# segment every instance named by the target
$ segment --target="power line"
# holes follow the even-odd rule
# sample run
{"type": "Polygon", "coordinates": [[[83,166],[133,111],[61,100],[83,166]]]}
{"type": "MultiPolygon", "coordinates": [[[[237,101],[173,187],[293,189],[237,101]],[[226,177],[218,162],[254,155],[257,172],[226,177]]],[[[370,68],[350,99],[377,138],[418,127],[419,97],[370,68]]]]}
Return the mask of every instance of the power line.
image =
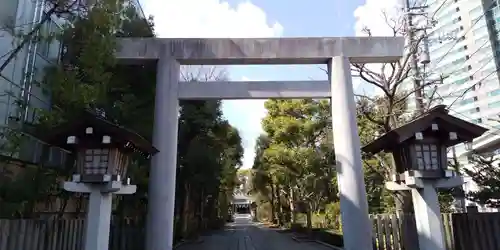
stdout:
{"type": "MultiPolygon", "coordinates": [[[[473,57],[481,50],[483,49],[485,45],[487,45],[490,41],[488,38],[482,45],[471,54],[469,56],[463,63],[464,64],[470,60],[473,57]]],[[[447,73],[448,76],[452,75],[462,70],[462,67],[460,67],[454,71],[447,73]]]]}
{"type": "MultiPolygon", "coordinates": [[[[481,50],[482,50],[485,45],[488,44],[489,40],[487,40],[475,51],[467,58],[466,59],[463,63],[464,64],[470,60],[472,58],[481,50]]],[[[442,82],[448,77],[463,70],[463,66],[465,66],[466,65],[462,65],[455,70],[449,73],[446,73],[447,76],[441,76],[442,82]]],[[[481,66],[478,70],[471,75],[469,75],[469,77],[472,76],[487,65],[490,61],[488,61],[485,65],[481,66]]],[[[454,83],[450,83],[448,84],[452,84],[454,83]]],[[[452,92],[454,91],[449,91],[452,92]]]]}
{"type": "MultiPolygon", "coordinates": [[[[412,73],[415,76],[412,77],[414,89],[415,101],[417,105],[417,109],[420,114],[424,112],[423,94],[422,93],[423,91],[421,87],[422,82],[420,78],[420,70],[418,66],[418,61],[416,52],[418,48],[419,44],[415,42],[415,33],[416,29],[413,25],[413,17],[414,13],[410,13],[415,9],[419,9],[422,11],[426,9],[426,6],[410,6],[410,0],[404,0],[405,22],[405,27],[407,31],[407,38],[411,48],[410,50],[416,50],[411,52],[410,59],[410,65],[412,73]]],[[[429,63],[428,46],[428,42],[426,33],[424,27],[424,36],[422,40],[424,44],[424,50],[422,55],[424,58],[423,62],[426,64],[429,63]]]]}
{"type": "MultiPolygon", "coordinates": [[[[446,95],[446,97],[457,97],[449,106],[451,107],[453,104],[461,98],[465,96],[465,94],[490,76],[497,71],[494,71],[468,88],[458,95],[450,94],[452,95],[446,95]]],[[[469,75],[469,78],[471,78],[479,72],[493,60],[495,60],[494,56],[473,73],[469,75]]],[[[479,51],[483,48],[482,47],[489,41],[486,41],[483,45],[472,54],[471,55],[466,61],[469,60],[479,51]]],[[[462,67],[458,68],[460,69],[454,71],[448,74],[452,75],[462,70],[462,67]]],[[[437,94],[441,99],[445,98],[436,90],[435,89],[434,94],[437,94]]],[[[447,91],[450,93],[454,92],[454,90],[449,90],[451,91],[447,91]]]]}
{"type": "MultiPolygon", "coordinates": [[[[463,91],[449,106],[449,107],[453,106],[453,104],[461,98],[463,98],[467,92],[474,88],[475,88],[475,86],[481,83],[481,82],[489,77],[495,73],[499,72],[496,70],[495,70],[493,71],[484,77],[482,78],[471,86],[463,91]]],[[[492,61],[489,61],[486,63],[473,73],[471,76],[473,76],[477,73],[483,68],[491,62],[492,61]]],[[[495,58],[493,57],[492,59],[494,60],[495,58]]]]}
{"type": "Polygon", "coordinates": [[[431,19],[433,19],[441,9],[449,0],[444,0],[446,1],[443,1],[441,5],[436,9],[431,17],[431,19]]]}
{"type": "MultiPolygon", "coordinates": [[[[495,135],[500,136],[500,129],[492,126],[481,123],[481,125],[479,125],[488,129],[488,134],[492,134],[495,135]]],[[[448,109],[454,113],[452,114],[457,114],[463,116],[461,117],[465,117],[468,120],[473,120],[472,118],[466,115],[461,112],[457,112],[456,110],[450,109],[448,109]]]]}
{"type": "MultiPolygon", "coordinates": [[[[496,7],[496,1],[494,1],[488,6],[487,10],[484,10],[482,15],[477,18],[471,26],[462,36],[463,37],[468,34],[483,17],[485,17],[486,13],[487,12],[495,7],[496,7]]],[[[453,49],[462,39],[460,37],[458,40],[457,38],[455,42],[448,51],[438,60],[437,59],[436,65],[444,59],[453,49]]]]}
{"type": "MultiPolygon", "coordinates": [[[[425,107],[423,101],[423,89],[420,87],[422,83],[421,81],[425,81],[426,75],[422,76],[420,74],[416,55],[412,54],[410,59],[410,63],[414,85],[415,92],[414,92],[416,104],[419,111],[422,112],[425,107]]],[[[408,32],[409,43],[412,44],[415,36],[415,30],[413,26],[412,21],[413,13],[410,12],[414,9],[418,9],[422,10],[428,7],[427,6],[419,7],[409,7],[410,3],[409,0],[405,0],[404,3],[405,3],[406,21],[406,28],[408,32]]],[[[462,37],[466,35],[479,21],[483,17],[485,16],[486,12],[484,12],[480,17],[476,19],[474,23],[464,34],[461,38],[457,39],[453,45],[449,49],[434,65],[438,65],[446,56],[450,54],[458,43],[463,40],[462,37]]],[[[426,30],[427,26],[423,28],[424,36],[423,42],[424,42],[423,61],[424,65],[430,62],[428,51],[428,36],[426,30]]],[[[449,0],[444,0],[438,7],[434,12],[431,19],[443,8],[447,4],[449,0]]],[[[488,41],[486,41],[480,48],[475,51],[472,55],[467,57],[466,61],[468,60],[484,47],[488,41]]],[[[448,74],[451,75],[456,72],[462,70],[462,68],[460,68],[448,74]]],[[[431,20],[432,26],[435,23],[431,20]]],[[[493,7],[493,3],[489,8],[493,7]]],[[[425,73],[425,67],[424,70],[425,73]]]]}

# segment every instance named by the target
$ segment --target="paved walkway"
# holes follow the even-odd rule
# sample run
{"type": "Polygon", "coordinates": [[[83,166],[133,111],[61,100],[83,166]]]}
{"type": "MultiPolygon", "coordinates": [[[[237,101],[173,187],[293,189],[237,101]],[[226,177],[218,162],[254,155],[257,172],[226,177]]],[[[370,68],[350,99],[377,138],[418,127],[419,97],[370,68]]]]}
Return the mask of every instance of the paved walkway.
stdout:
{"type": "Polygon", "coordinates": [[[178,248],[178,250],[331,250],[331,248],[312,242],[297,242],[290,237],[290,235],[284,233],[280,233],[273,229],[267,228],[260,224],[251,222],[249,218],[243,218],[236,218],[234,223],[229,224],[225,230],[215,233],[211,235],[202,237],[202,241],[199,243],[186,244],[178,248]]]}

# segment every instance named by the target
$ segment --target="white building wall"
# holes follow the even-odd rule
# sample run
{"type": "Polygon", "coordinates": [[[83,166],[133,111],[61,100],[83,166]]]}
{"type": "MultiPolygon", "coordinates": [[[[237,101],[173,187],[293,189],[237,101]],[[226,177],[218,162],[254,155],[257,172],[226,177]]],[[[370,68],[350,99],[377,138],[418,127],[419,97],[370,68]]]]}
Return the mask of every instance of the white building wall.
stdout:
{"type": "MultiPolygon", "coordinates": [[[[14,103],[16,97],[20,96],[24,79],[26,62],[28,58],[28,46],[25,46],[8,65],[1,73],[0,82],[0,126],[6,125],[9,116],[17,116],[17,107],[14,103]]],[[[0,0],[0,6],[2,6],[0,13],[1,27],[10,26],[16,27],[16,32],[20,33],[21,31],[28,32],[32,29],[37,6],[32,0],[0,0]],[[11,22],[15,22],[14,26],[11,22]]],[[[16,35],[3,28],[0,31],[0,63],[4,63],[15,46],[20,42],[16,35]]]]}
{"type": "MultiPolygon", "coordinates": [[[[428,74],[428,79],[439,79],[439,75],[445,77],[442,84],[438,86],[436,97],[440,99],[436,104],[443,104],[450,105],[450,113],[458,117],[490,129],[486,134],[474,141],[474,148],[495,137],[500,141],[500,124],[498,115],[500,114],[500,79],[497,71],[500,60],[497,51],[499,39],[497,33],[500,28],[500,8],[496,0],[435,0],[426,2],[429,6],[429,16],[433,16],[437,23],[435,27],[429,32],[429,38],[430,44],[429,49],[431,64],[419,67],[428,74]]],[[[469,180],[463,189],[470,191],[477,190],[477,185],[469,180]]],[[[456,145],[456,155],[464,155],[466,150],[464,145],[456,145]]],[[[466,157],[460,157],[460,163],[466,166],[470,166],[466,157]]],[[[432,89],[426,89],[427,96],[431,94],[432,89]]],[[[414,101],[411,101],[411,108],[416,108],[414,101]]]]}
{"type": "MultiPolygon", "coordinates": [[[[28,122],[33,121],[36,115],[36,109],[50,109],[50,97],[42,88],[41,84],[45,67],[52,63],[57,63],[60,51],[60,42],[55,39],[50,40],[34,41],[39,34],[35,34],[32,40],[26,42],[21,49],[2,72],[0,79],[0,127],[9,126],[9,121],[16,119],[28,122]],[[28,103],[23,107],[18,103],[28,103]]],[[[23,40],[22,35],[26,35],[34,29],[40,22],[46,8],[44,0],[0,0],[17,2],[17,10],[13,9],[15,5],[10,6],[10,10],[2,12],[2,21],[15,23],[13,32],[1,31],[0,44],[1,63],[5,62],[9,56],[23,40]]],[[[41,154],[41,144],[36,138],[32,138],[22,145],[20,152],[13,156],[29,162],[37,162],[41,154]]],[[[50,20],[44,23],[38,32],[45,37],[50,33],[61,31],[62,20],[53,15],[50,20]]],[[[52,148],[49,157],[50,162],[58,165],[64,161],[62,151],[52,148]]]]}

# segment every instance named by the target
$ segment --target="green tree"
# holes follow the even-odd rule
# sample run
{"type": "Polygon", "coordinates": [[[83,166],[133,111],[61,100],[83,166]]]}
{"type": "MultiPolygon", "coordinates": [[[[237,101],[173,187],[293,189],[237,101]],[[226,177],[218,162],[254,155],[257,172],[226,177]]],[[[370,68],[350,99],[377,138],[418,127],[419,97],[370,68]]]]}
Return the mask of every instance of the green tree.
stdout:
{"type": "MultiPolygon", "coordinates": [[[[411,41],[406,44],[402,58],[396,62],[380,64],[353,64],[351,68],[354,74],[358,76],[366,83],[371,85],[378,94],[356,94],[360,101],[360,114],[376,126],[381,135],[406,123],[410,119],[431,108],[441,97],[436,93],[437,87],[447,76],[438,75],[434,72],[430,71],[417,73],[418,71],[412,68],[412,60],[417,59],[422,51],[421,47],[423,41],[427,34],[425,32],[421,32],[412,37],[411,41]],[[407,104],[409,100],[414,98],[414,96],[420,97],[416,100],[416,109],[409,109],[407,104]]],[[[388,30],[390,30],[393,36],[400,36],[409,37],[408,31],[404,24],[406,21],[402,12],[390,16],[387,11],[380,14],[383,17],[388,30]]],[[[406,191],[393,192],[396,208],[409,214],[414,211],[410,192],[406,191]]],[[[384,172],[390,172],[394,171],[395,167],[390,159],[389,159],[379,166],[385,168],[384,172]]],[[[375,36],[380,34],[373,34],[369,23],[363,29],[364,33],[369,36],[375,36]]],[[[384,175],[385,181],[389,180],[390,175],[384,175]]],[[[410,2],[415,5],[415,0],[410,2]]],[[[380,156],[385,159],[388,156],[380,156]]]]}
{"type": "Polygon", "coordinates": [[[254,197],[257,197],[258,206],[261,207],[266,204],[270,205],[269,217],[270,221],[274,223],[278,223],[278,219],[277,200],[280,195],[277,195],[278,183],[277,184],[278,177],[273,172],[271,166],[264,158],[264,151],[269,148],[270,143],[269,138],[265,135],[260,135],[257,139],[255,150],[256,154],[255,155],[253,164],[252,169],[252,188],[251,192],[254,197]]]}
{"type": "MultiPolygon", "coordinates": [[[[194,100],[192,101],[181,101],[180,105],[178,158],[179,168],[177,178],[176,208],[177,224],[177,232],[179,236],[187,236],[204,229],[211,225],[220,224],[227,219],[229,206],[232,197],[233,191],[237,184],[237,171],[240,165],[243,154],[243,150],[241,138],[237,130],[230,125],[222,116],[221,101],[217,100],[210,100],[204,101],[194,100]]],[[[181,74],[184,81],[198,81],[203,82],[213,80],[223,80],[228,78],[225,70],[212,67],[184,68],[181,74]]]]}
{"type": "Polygon", "coordinates": [[[180,220],[182,231],[178,233],[187,234],[198,229],[188,229],[189,225],[194,225],[193,220],[203,224],[208,220],[216,221],[218,215],[226,213],[227,206],[230,201],[229,197],[236,184],[236,176],[237,168],[240,164],[243,151],[241,144],[241,139],[237,131],[228,124],[222,117],[220,101],[187,101],[182,103],[181,108],[179,132],[179,163],[181,167],[177,179],[178,189],[177,198],[178,204],[182,204],[180,220]],[[217,205],[222,205],[224,211],[217,210],[217,205]]]}
{"type": "MultiPolygon", "coordinates": [[[[152,137],[156,67],[155,63],[148,63],[141,65],[125,65],[117,64],[114,55],[118,37],[153,37],[153,20],[144,18],[130,5],[124,5],[110,0],[98,2],[91,10],[75,16],[59,37],[63,45],[63,54],[59,64],[47,67],[45,77],[40,86],[46,93],[50,93],[52,107],[48,110],[34,109],[36,113],[34,123],[38,128],[48,129],[62,121],[76,118],[72,115],[83,108],[96,108],[105,112],[108,119],[133,130],[148,138],[152,137]]],[[[243,152],[238,131],[222,118],[219,101],[182,101],[181,106],[179,141],[179,167],[176,209],[177,227],[180,236],[198,232],[211,224],[220,223],[220,218],[227,216],[227,209],[233,189],[236,184],[236,174],[243,152]],[[181,218],[184,210],[187,215],[189,228],[183,228],[181,218]],[[185,192],[184,186],[190,186],[189,192],[185,192]],[[185,210],[183,204],[189,204],[185,210]]],[[[42,165],[14,179],[9,179],[3,174],[0,190],[2,204],[15,204],[10,213],[16,213],[25,211],[26,204],[35,204],[50,195],[61,198],[68,194],[50,188],[57,184],[57,179],[71,174],[72,168],[57,168],[53,178],[48,178],[42,165]],[[2,194],[10,194],[19,188],[23,188],[23,195],[11,198],[2,194]],[[42,184],[29,177],[36,173],[48,184],[42,184]],[[38,186],[38,193],[26,192],[28,187],[38,186]]],[[[120,197],[116,211],[120,217],[128,217],[143,218],[147,210],[147,194],[149,161],[139,157],[133,157],[129,167],[129,172],[134,183],[138,185],[138,192],[133,195],[120,197]]],[[[211,67],[205,74],[188,80],[203,80],[202,77],[213,77],[215,71],[211,67]]],[[[7,210],[7,206],[1,205],[2,209],[7,210]]],[[[27,129],[32,126],[23,126],[27,129]]]]}
{"type": "MultiPolygon", "coordinates": [[[[117,29],[119,21],[114,15],[121,11],[115,1],[101,1],[95,8],[74,17],[72,24],[67,26],[61,39],[66,53],[62,55],[63,59],[60,64],[49,65],[46,69],[45,79],[40,83],[35,81],[31,84],[36,88],[41,88],[51,94],[52,108],[48,110],[36,109],[23,102],[23,96],[16,103],[22,108],[26,107],[34,114],[32,123],[12,127],[8,135],[3,134],[5,144],[14,144],[18,146],[12,149],[12,153],[19,155],[23,144],[35,142],[24,134],[34,132],[30,129],[34,124],[42,130],[49,129],[62,121],[73,118],[72,114],[77,110],[104,104],[106,89],[102,86],[107,86],[110,81],[110,74],[107,69],[113,66],[114,58],[114,35],[112,31],[117,29]],[[20,144],[16,142],[17,138],[24,139],[20,144]],[[94,48],[102,48],[101,52],[94,48]],[[68,34],[79,34],[74,36],[68,34]]],[[[17,197],[16,203],[21,206],[16,211],[22,216],[32,216],[38,204],[44,200],[49,200],[55,196],[67,200],[68,196],[57,187],[60,180],[71,173],[71,163],[52,169],[48,168],[47,163],[50,145],[42,145],[42,154],[37,165],[29,164],[27,168],[17,171],[15,175],[11,175],[12,181],[7,185],[3,185],[6,194],[16,191],[25,194],[17,197]],[[18,190],[18,182],[23,183],[24,190],[18,190]]],[[[8,196],[3,196],[2,202],[10,203],[8,196]]],[[[51,10],[55,11],[63,5],[56,4],[51,10]]],[[[71,155],[66,159],[71,160],[71,155]]]]}
{"type": "MultiPolygon", "coordinates": [[[[362,156],[365,181],[367,192],[367,197],[370,213],[382,213],[390,211],[395,202],[391,192],[385,188],[385,180],[387,180],[391,174],[390,167],[386,166],[390,163],[390,155],[383,154],[375,155],[376,156],[362,154],[362,156]]],[[[366,100],[362,99],[357,101],[357,121],[360,139],[362,145],[365,145],[376,139],[379,134],[383,131],[380,126],[370,120],[378,115],[377,111],[372,109],[370,113],[365,109],[367,104],[366,100]]]]}
{"type": "Polygon", "coordinates": [[[489,155],[482,155],[476,154],[471,157],[474,165],[470,168],[464,168],[464,172],[476,183],[480,190],[470,192],[466,194],[467,198],[479,203],[480,204],[484,204],[489,207],[494,208],[500,208],[500,170],[498,161],[498,157],[489,155]]]}
{"type": "Polygon", "coordinates": [[[308,227],[312,227],[312,213],[324,209],[325,205],[336,198],[336,187],[333,180],[336,172],[332,167],[333,163],[333,154],[331,126],[331,121],[328,101],[324,100],[268,100],[265,105],[268,113],[263,122],[264,130],[269,138],[269,147],[264,150],[263,159],[269,167],[268,173],[275,175],[277,186],[280,192],[276,197],[284,196],[289,209],[292,223],[296,223],[296,215],[299,210],[306,213],[308,227]]]}

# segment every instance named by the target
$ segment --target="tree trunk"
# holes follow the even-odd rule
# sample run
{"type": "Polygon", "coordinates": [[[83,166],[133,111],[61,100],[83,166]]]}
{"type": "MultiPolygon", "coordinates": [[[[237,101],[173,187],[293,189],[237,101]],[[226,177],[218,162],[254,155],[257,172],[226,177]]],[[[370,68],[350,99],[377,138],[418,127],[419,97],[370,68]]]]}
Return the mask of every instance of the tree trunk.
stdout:
{"type": "Polygon", "coordinates": [[[407,213],[412,213],[414,212],[413,207],[412,196],[410,191],[398,191],[395,195],[395,203],[396,209],[398,212],[407,213]]]}
{"type": "Polygon", "coordinates": [[[465,198],[464,194],[466,192],[463,190],[463,186],[458,186],[460,187],[456,187],[453,193],[453,209],[455,213],[466,213],[465,198]]]}
{"type": "MultiPolygon", "coordinates": [[[[410,250],[415,249],[414,242],[413,243],[414,233],[416,229],[416,224],[410,218],[410,216],[402,216],[402,225],[405,225],[401,229],[401,236],[403,243],[403,250],[410,250]]],[[[396,192],[396,200],[395,202],[398,213],[403,213],[404,215],[413,214],[414,212],[411,192],[407,191],[396,192]]]]}
{"type": "Polygon", "coordinates": [[[202,187],[200,194],[200,206],[199,221],[200,229],[204,230],[205,229],[204,225],[205,211],[205,197],[204,193],[205,193],[203,188],[202,187]]]}
{"type": "Polygon", "coordinates": [[[276,201],[277,209],[274,211],[278,214],[275,215],[275,219],[276,217],[278,221],[277,221],[279,225],[283,225],[284,223],[284,218],[283,209],[281,204],[280,193],[280,186],[278,185],[276,185],[275,192],[276,201]]]}
{"type": "Polygon", "coordinates": [[[295,207],[295,197],[294,190],[291,186],[289,189],[290,191],[289,200],[289,204],[291,216],[291,223],[296,223],[297,221],[297,215],[295,207]]]}
{"type": "Polygon", "coordinates": [[[271,190],[271,203],[270,201],[271,209],[271,218],[270,218],[272,223],[277,223],[276,213],[275,202],[275,190],[274,185],[271,181],[271,186],[270,184],[271,190]]]}
{"type": "MultiPolygon", "coordinates": [[[[60,199],[60,205],[57,214],[57,218],[62,218],[65,212],[66,208],[68,204],[69,199],[71,196],[67,194],[63,194],[62,197],[56,197],[56,201],[58,199],[60,199]]],[[[74,215],[77,216],[77,214],[74,215]]]]}
{"type": "Polygon", "coordinates": [[[207,209],[209,209],[208,214],[209,215],[204,218],[208,218],[209,227],[212,227],[217,220],[217,210],[218,206],[217,202],[218,198],[218,194],[217,192],[213,192],[211,198],[206,202],[207,206],[207,209]]]}
{"type": "Polygon", "coordinates": [[[219,217],[221,217],[225,222],[228,218],[229,211],[228,202],[228,195],[226,191],[221,191],[221,193],[219,196],[219,217]]]}
{"type": "Polygon", "coordinates": [[[307,222],[307,228],[310,229],[312,228],[312,207],[310,202],[306,202],[307,206],[306,220],[307,222]]]}
{"type": "Polygon", "coordinates": [[[188,229],[189,221],[189,213],[190,209],[189,207],[190,203],[189,198],[190,200],[190,187],[189,183],[186,182],[184,185],[184,201],[182,215],[182,228],[181,230],[183,238],[186,238],[188,235],[189,227],[188,229]]]}
{"type": "MultiPolygon", "coordinates": [[[[32,193],[32,197],[26,203],[24,211],[24,217],[33,218],[38,203],[42,197],[46,195],[45,193],[39,193],[39,184],[43,176],[44,168],[49,158],[50,151],[48,145],[43,145],[42,148],[41,156],[39,160],[40,162],[37,164],[36,169],[35,176],[33,176],[35,185],[33,185],[34,189],[29,191],[32,193]]],[[[46,187],[42,187],[44,192],[46,187]]]]}
{"type": "MultiPolygon", "coordinates": [[[[453,207],[454,211],[458,213],[462,213],[466,212],[465,199],[465,192],[462,185],[459,186],[454,188],[453,193],[453,207]]],[[[457,175],[461,176],[460,169],[460,163],[458,162],[458,158],[456,154],[456,151],[454,147],[452,147],[453,161],[454,166],[453,167],[457,175]]]]}
{"type": "MultiPolygon", "coordinates": [[[[415,213],[414,212],[412,196],[410,191],[398,191],[394,193],[396,212],[402,214],[406,215],[415,213]]],[[[414,220],[409,220],[410,216],[403,216],[402,219],[401,237],[403,244],[403,249],[410,250],[414,248],[412,240],[414,235],[412,234],[416,229],[416,224],[411,222],[414,220]]],[[[391,166],[393,174],[398,174],[393,156],[391,154],[391,166]]]]}

